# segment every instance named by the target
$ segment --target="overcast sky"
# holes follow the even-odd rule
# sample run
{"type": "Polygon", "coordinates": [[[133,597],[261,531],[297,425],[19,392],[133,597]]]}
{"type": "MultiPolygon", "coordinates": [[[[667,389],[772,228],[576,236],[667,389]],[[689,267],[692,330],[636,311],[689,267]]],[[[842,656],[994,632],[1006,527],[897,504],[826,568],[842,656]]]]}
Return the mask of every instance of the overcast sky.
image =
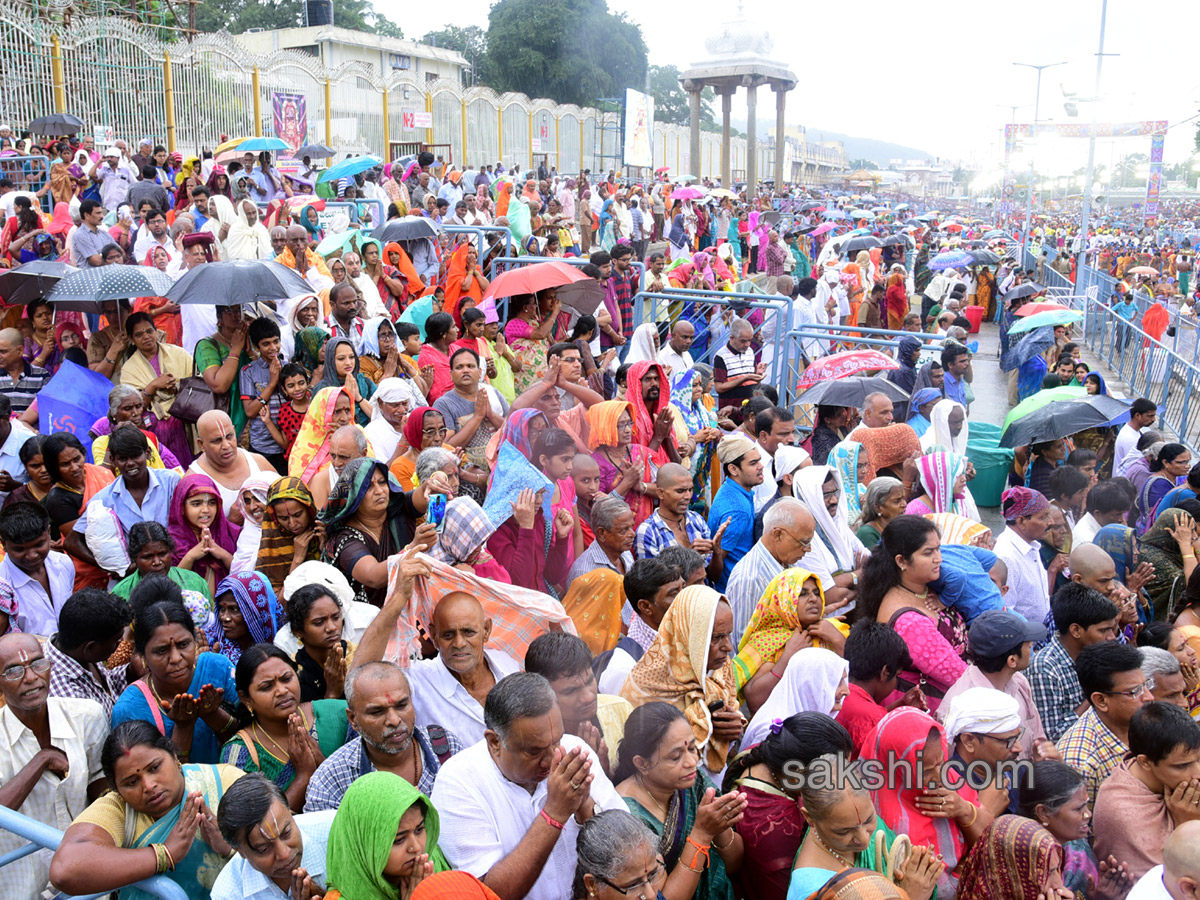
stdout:
{"type": "MultiPolygon", "coordinates": [[[[1046,71],[1042,77],[1041,121],[1090,122],[1091,105],[1081,105],[1079,119],[1066,117],[1060,85],[1084,98],[1093,96],[1101,0],[1009,0],[1001,5],[974,3],[952,6],[930,0],[784,3],[746,0],[746,17],[767,24],[774,39],[773,56],[790,65],[801,81],[788,98],[788,123],[852,134],[891,140],[984,168],[1000,161],[1001,130],[1018,104],[1017,121],[1032,121],[1036,73],[1012,63],[1069,63],[1046,71]]],[[[1105,52],[1121,54],[1104,60],[1099,121],[1164,119],[1173,125],[1200,112],[1200,73],[1195,64],[1196,0],[1113,0],[1108,5],[1105,52]]],[[[652,64],[686,67],[706,56],[704,41],[737,7],[717,0],[653,3],[642,0],[609,0],[609,7],[641,25],[652,64]]],[[[413,7],[398,0],[375,0],[379,11],[402,23],[411,38],[450,24],[486,26],[491,0],[472,0],[420,6],[421,27],[413,25],[413,7]]],[[[1038,152],[1066,172],[1086,162],[1086,140],[1053,140],[1038,152]]],[[[1167,163],[1184,160],[1191,153],[1194,121],[1169,130],[1164,152],[1167,163]]],[[[1104,164],[1110,155],[1149,151],[1149,138],[1129,138],[1116,142],[1098,141],[1097,164],[1104,164]]],[[[759,121],[773,119],[773,104],[760,88],[759,121]]],[[[734,118],[745,117],[743,91],[734,99],[734,118]]]]}

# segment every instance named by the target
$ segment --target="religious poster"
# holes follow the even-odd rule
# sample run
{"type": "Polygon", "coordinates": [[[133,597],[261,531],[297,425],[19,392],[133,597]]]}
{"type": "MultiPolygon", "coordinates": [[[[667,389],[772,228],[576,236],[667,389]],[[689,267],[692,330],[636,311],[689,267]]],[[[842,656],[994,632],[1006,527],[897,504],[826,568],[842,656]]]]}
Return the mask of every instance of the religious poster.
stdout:
{"type": "Polygon", "coordinates": [[[305,144],[307,133],[307,121],[306,98],[304,94],[296,93],[273,92],[272,97],[274,130],[276,136],[287,143],[293,152],[305,144]]]}
{"type": "Polygon", "coordinates": [[[627,89],[625,108],[624,163],[628,166],[649,168],[653,166],[653,98],[632,89],[627,89]]]}
{"type": "Polygon", "coordinates": [[[1162,177],[1163,149],[1165,138],[1165,133],[1156,133],[1152,137],[1149,166],[1146,201],[1143,213],[1144,219],[1148,221],[1156,218],[1158,214],[1159,198],[1162,177]]]}

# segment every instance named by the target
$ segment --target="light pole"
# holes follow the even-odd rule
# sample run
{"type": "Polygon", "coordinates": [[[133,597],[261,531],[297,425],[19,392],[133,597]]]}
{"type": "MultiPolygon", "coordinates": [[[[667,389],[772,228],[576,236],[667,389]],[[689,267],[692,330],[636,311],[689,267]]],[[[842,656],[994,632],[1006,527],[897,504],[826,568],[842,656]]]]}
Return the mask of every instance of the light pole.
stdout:
{"type": "MultiPolygon", "coordinates": [[[[1028,242],[1032,216],[1034,163],[1033,154],[1031,149],[1030,158],[1027,204],[1024,227],[1022,235],[1021,258],[1023,264],[1028,242]]],[[[1036,93],[1034,106],[1035,110],[1033,128],[1031,137],[1036,139],[1040,108],[1040,84],[1043,70],[1049,68],[1066,64],[1066,61],[1039,65],[1013,62],[1013,65],[1031,68],[1037,71],[1036,93]]]]}
{"type": "Polygon", "coordinates": [[[1099,100],[1105,37],[1107,0],[1101,0],[1102,5],[1095,81],[1092,123],[1089,132],[1089,143],[1084,192],[1082,197],[1080,230],[1076,252],[1076,281],[1077,285],[1086,261],[1091,201],[1091,186],[1094,168],[1098,102],[1099,100]]]}

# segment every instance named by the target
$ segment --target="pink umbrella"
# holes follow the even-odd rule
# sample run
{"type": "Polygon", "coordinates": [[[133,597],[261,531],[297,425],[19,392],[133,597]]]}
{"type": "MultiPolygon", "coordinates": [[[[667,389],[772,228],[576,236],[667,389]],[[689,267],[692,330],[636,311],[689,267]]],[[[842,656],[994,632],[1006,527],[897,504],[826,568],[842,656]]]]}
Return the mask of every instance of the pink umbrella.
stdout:
{"type": "Polygon", "coordinates": [[[696,200],[701,199],[705,196],[705,192],[695,187],[689,186],[675,190],[672,194],[672,199],[689,200],[696,200]]]}
{"type": "Polygon", "coordinates": [[[874,349],[846,351],[825,356],[818,359],[806,369],[797,386],[797,390],[803,390],[822,381],[836,380],[865,372],[899,368],[899,364],[893,359],[874,349]]]}
{"type": "Polygon", "coordinates": [[[808,234],[811,236],[819,236],[827,233],[835,227],[832,223],[826,222],[819,226],[808,234]]]}

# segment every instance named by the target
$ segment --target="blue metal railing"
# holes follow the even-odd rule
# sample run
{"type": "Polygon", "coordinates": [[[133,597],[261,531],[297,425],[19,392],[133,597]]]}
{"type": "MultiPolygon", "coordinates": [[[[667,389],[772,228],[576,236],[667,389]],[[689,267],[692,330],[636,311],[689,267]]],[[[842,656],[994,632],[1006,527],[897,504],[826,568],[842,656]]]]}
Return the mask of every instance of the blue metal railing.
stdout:
{"type": "MultiPolygon", "coordinates": [[[[507,227],[490,225],[458,226],[446,225],[443,230],[448,234],[473,235],[478,239],[476,246],[480,259],[485,257],[489,249],[485,235],[489,233],[496,233],[502,236],[505,247],[504,255],[509,256],[512,246],[512,233],[507,227]]],[[[495,278],[495,268],[493,263],[493,272],[491,277],[495,278]]]]}
{"type": "MultiPolygon", "coordinates": [[[[61,842],[64,832],[5,807],[0,807],[0,828],[30,842],[0,857],[0,868],[42,849],[56,850],[61,842]]],[[[182,887],[164,876],[160,875],[134,883],[136,887],[161,900],[187,900],[187,895],[182,887]]],[[[113,891],[106,891],[89,895],[69,895],[60,892],[54,900],[96,900],[109,895],[113,891]]]]}

